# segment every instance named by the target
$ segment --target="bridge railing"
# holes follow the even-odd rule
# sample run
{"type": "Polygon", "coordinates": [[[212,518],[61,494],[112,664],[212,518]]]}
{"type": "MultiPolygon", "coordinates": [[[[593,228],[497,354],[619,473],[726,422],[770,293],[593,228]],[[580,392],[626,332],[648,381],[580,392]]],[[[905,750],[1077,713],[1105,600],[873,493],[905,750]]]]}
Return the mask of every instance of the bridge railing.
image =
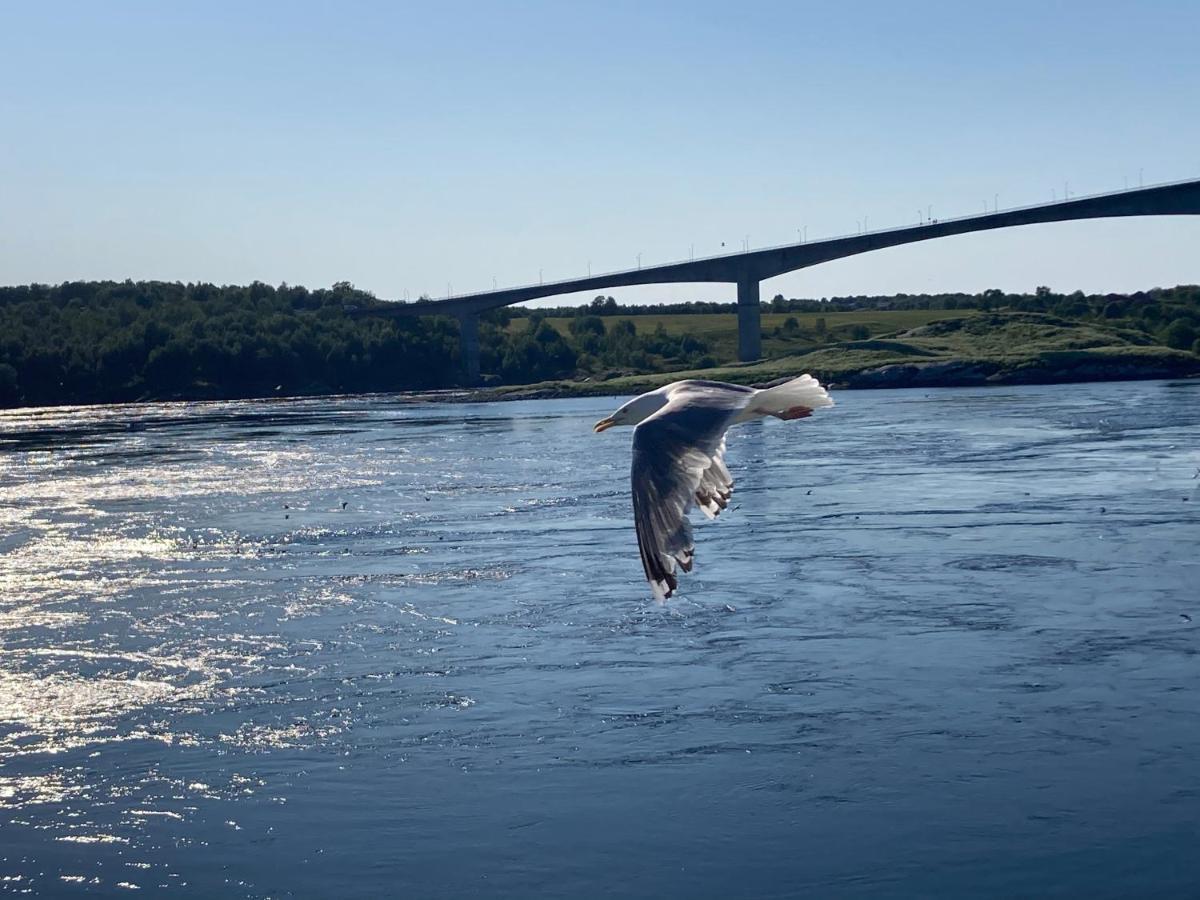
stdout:
{"type": "MultiPolygon", "coordinates": [[[[413,301],[415,303],[437,303],[446,300],[467,300],[492,296],[505,292],[568,286],[590,280],[637,274],[682,265],[729,260],[773,251],[833,242],[873,235],[883,235],[949,223],[957,223],[1010,213],[1032,211],[1127,194],[1200,183],[1198,179],[1179,180],[1078,196],[1071,198],[997,209],[991,212],[967,214],[910,225],[904,225],[849,233],[800,242],[792,242],[770,245],[736,253],[724,253],[663,262],[631,269],[612,270],[564,279],[553,280],[469,293],[449,294],[443,298],[413,301]]],[[[565,290],[557,293],[572,293],[577,291],[565,290]]],[[[577,292],[590,290],[582,286],[577,292]]]]}
{"type": "MultiPolygon", "coordinates": [[[[935,224],[954,223],[981,219],[1002,214],[1031,211],[1127,194],[1200,183],[1200,179],[1181,180],[1077,196],[1062,200],[1055,200],[1003,208],[984,213],[974,213],[935,219],[931,222],[924,222],[914,225],[903,225],[826,237],[800,244],[794,242],[765,246],[739,255],[785,249],[817,243],[827,243],[871,235],[890,234],[930,226],[935,224]]],[[[703,259],[717,259],[728,258],[727,254],[703,259]]]]}

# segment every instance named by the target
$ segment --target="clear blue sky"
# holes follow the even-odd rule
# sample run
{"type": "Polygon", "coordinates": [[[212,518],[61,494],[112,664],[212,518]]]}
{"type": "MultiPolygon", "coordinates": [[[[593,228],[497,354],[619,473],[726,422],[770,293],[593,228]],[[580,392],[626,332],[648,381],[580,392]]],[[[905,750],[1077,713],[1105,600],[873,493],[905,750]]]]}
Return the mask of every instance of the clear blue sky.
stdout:
{"type": "MultiPolygon", "coordinates": [[[[808,239],[911,222],[930,204],[936,218],[1026,203],[1118,187],[1200,176],[1200,2],[766,2],[282,3],[114,3],[0,3],[0,284],[110,278],[289,283],[319,287],[344,279],[389,298],[535,282],[633,266],[697,255],[791,241],[807,225],[808,239]]],[[[1159,218],[1048,225],[954,238],[852,258],[774,279],[763,290],[793,296],[988,289],[1128,290],[1200,280],[1200,219],[1159,218]]],[[[629,301],[732,298],[723,286],[668,286],[612,292],[629,301]]]]}

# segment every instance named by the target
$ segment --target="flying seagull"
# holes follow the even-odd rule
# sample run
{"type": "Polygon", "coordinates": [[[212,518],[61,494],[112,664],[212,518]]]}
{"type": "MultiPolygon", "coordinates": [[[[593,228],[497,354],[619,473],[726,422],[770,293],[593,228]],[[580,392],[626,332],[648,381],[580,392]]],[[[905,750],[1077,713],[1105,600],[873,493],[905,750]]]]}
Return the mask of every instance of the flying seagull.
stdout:
{"type": "Polygon", "coordinates": [[[634,426],[631,475],[634,517],[642,564],[654,596],[660,602],[670,597],[677,586],[676,569],[692,570],[694,545],[687,513],[694,504],[711,520],[728,505],[734,482],[724,462],[725,432],[732,424],[766,416],[787,420],[809,417],[816,408],[834,405],[827,392],[816,379],[807,374],[761,389],[705,380],[682,380],[638,396],[595,424],[595,433],[620,425],[634,426]]]}

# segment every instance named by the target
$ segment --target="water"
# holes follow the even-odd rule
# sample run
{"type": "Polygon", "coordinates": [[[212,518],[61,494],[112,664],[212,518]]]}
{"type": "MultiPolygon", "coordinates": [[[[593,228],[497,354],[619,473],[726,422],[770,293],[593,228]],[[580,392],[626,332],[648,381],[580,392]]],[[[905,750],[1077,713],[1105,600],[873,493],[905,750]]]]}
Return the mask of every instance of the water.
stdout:
{"type": "Polygon", "coordinates": [[[589,399],[485,405],[413,405],[394,397],[16,411],[0,415],[0,892],[272,897],[857,896],[1194,896],[1200,881],[1200,556],[1200,381],[1050,387],[841,393],[838,407],[804,422],[740,425],[728,449],[738,486],[730,513],[698,528],[697,568],[665,609],[650,602],[633,539],[627,485],[629,431],[589,431],[618,401],[589,399]]]}

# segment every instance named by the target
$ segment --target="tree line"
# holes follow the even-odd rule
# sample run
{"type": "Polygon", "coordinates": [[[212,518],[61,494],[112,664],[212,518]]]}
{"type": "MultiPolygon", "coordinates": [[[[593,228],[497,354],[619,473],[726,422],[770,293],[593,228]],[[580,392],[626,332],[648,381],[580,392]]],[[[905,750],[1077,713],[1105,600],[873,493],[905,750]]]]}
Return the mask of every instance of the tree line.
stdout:
{"type": "MultiPolygon", "coordinates": [[[[1031,293],[1009,293],[993,288],[977,294],[958,293],[836,296],[813,299],[784,298],[780,293],[761,305],[764,313],[824,313],[881,310],[1012,311],[1045,313],[1082,321],[1097,321],[1138,329],[1169,347],[1200,353],[1200,285],[1182,285],[1170,288],[1158,288],[1127,294],[1058,293],[1043,285],[1031,293]]],[[[612,316],[677,315],[719,313],[734,315],[737,303],[694,302],[654,305],[620,305],[613,297],[597,296],[588,305],[534,309],[508,306],[509,316],[612,316]]]]}
{"type": "MultiPolygon", "coordinates": [[[[317,291],[288,284],[235,286],[126,280],[0,287],[0,406],[99,403],[165,399],[208,399],[446,388],[462,383],[457,321],[443,317],[383,317],[365,314],[380,301],[344,281],[317,291]]],[[[599,297],[584,306],[558,309],[502,308],[480,317],[481,370],[493,381],[519,383],[617,370],[638,372],[704,368],[724,362],[701,336],[639,326],[633,319],[645,314],[733,313],[733,304],[690,303],[659,306],[622,306],[610,297],[599,297]],[[567,327],[553,327],[549,316],[570,316],[567,327]]],[[[1123,295],[1058,294],[1042,287],[1029,294],[984,293],[790,299],[777,296],[763,305],[764,311],[795,313],[884,309],[1023,310],[1134,328],[1169,346],[1200,353],[1200,286],[1182,286],[1123,295]]],[[[870,336],[843,329],[826,340],[857,339],[870,336]]],[[[798,329],[794,319],[779,326],[784,334],[798,329]]]]}
{"type": "MultiPolygon", "coordinates": [[[[160,282],[106,281],[0,287],[0,407],[123,402],[170,399],[213,399],[448,388],[462,383],[458,322],[448,317],[380,317],[362,313],[378,303],[373,296],[343,281],[326,290],[256,282],[244,287],[160,282]]],[[[537,313],[510,327],[511,315],[504,310],[484,315],[480,328],[482,367],[493,381],[523,383],[609,368],[647,371],[661,368],[715,365],[703,340],[689,335],[669,335],[661,328],[642,335],[628,322],[608,326],[595,315],[577,318],[564,336],[537,313]]]]}
{"type": "Polygon", "coordinates": [[[218,399],[261,396],[435,388],[454,383],[459,369],[457,323],[441,318],[352,318],[347,311],[373,299],[344,282],[324,291],[281,285],[223,286],[158,282],[104,281],[0,288],[0,403],[7,406],[118,402],[152,399],[218,399]]]}

